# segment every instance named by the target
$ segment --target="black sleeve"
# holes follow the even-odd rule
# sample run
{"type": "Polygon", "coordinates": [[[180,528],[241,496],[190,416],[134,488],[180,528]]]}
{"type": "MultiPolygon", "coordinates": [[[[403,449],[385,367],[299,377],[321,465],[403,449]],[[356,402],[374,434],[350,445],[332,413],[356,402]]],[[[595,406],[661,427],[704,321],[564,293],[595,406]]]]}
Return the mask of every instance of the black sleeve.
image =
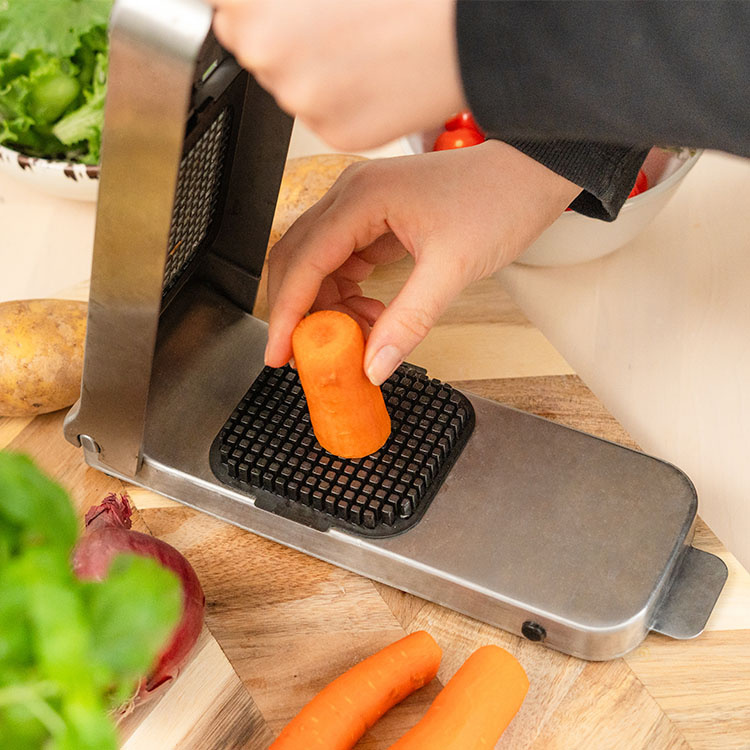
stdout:
{"type": "Polygon", "coordinates": [[[551,0],[525,1],[458,0],[456,22],[459,58],[465,95],[474,116],[491,137],[503,139],[585,189],[573,207],[601,218],[614,218],[627,195],[650,144],[715,148],[750,157],[750,91],[750,44],[746,33],[750,25],[750,2],[737,0],[642,0],[633,3],[620,0],[551,0]]]}
{"type": "Polygon", "coordinates": [[[502,138],[506,142],[584,189],[571,205],[572,209],[582,214],[607,221],[615,219],[634,185],[638,171],[649,151],[649,147],[635,146],[622,146],[615,144],[570,140],[537,140],[502,138]]]}

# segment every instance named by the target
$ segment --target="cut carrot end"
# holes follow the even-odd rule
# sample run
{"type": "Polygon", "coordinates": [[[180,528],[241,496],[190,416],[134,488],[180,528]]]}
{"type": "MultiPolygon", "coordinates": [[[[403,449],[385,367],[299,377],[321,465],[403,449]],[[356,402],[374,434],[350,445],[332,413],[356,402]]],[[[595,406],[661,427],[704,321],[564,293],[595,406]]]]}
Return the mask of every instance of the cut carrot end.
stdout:
{"type": "Polygon", "coordinates": [[[300,321],[292,335],[292,345],[298,372],[307,401],[313,430],[320,445],[332,454],[347,458],[360,458],[375,452],[386,442],[391,430],[391,423],[381,391],[368,380],[363,367],[365,342],[361,329],[354,319],[342,312],[326,310],[314,313],[300,321]]]}

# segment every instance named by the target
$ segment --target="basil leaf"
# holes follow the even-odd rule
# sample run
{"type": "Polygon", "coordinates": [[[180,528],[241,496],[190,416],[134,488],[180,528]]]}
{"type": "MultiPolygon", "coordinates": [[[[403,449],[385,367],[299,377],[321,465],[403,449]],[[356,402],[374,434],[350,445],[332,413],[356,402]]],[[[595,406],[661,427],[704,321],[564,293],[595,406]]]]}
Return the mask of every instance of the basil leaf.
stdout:
{"type": "Polygon", "coordinates": [[[157,655],[178,623],[181,611],[181,587],[176,575],[152,559],[136,555],[118,555],[113,561],[106,579],[102,582],[87,586],[88,611],[92,629],[92,657],[112,670],[120,681],[133,683],[153,666],[157,655]]]}
{"type": "Polygon", "coordinates": [[[127,554],[116,557],[104,582],[81,582],[72,574],[69,556],[77,535],[77,518],[64,491],[41,473],[27,457],[0,452],[0,748],[31,750],[117,750],[117,732],[107,710],[122,703],[152,666],[174,630],[181,614],[181,587],[176,575],[149,558],[127,554]]]}
{"type": "Polygon", "coordinates": [[[41,474],[28,456],[0,452],[0,515],[6,522],[18,527],[25,545],[43,545],[69,552],[72,548],[78,533],[78,523],[72,507],[64,490],[56,483],[41,474]]]}

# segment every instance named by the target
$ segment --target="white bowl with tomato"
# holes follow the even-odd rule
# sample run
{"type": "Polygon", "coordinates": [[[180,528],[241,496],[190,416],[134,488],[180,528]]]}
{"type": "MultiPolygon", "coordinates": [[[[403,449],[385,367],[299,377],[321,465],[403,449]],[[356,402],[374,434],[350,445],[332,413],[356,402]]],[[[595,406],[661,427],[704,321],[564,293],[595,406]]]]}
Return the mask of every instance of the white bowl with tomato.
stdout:
{"type": "MultiPolygon", "coordinates": [[[[576,264],[604,256],[629,243],[653,220],[674,194],[680,184],[703,152],[687,149],[665,149],[656,147],[651,149],[639,173],[633,190],[614,221],[606,222],[567,210],[517,259],[518,263],[537,266],[555,266],[576,264]]],[[[467,147],[483,142],[484,137],[469,112],[462,112],[447,121],[443,130],[407,136],[402,140],[406,153],[421,153],[428,151],[467,147]]]]}

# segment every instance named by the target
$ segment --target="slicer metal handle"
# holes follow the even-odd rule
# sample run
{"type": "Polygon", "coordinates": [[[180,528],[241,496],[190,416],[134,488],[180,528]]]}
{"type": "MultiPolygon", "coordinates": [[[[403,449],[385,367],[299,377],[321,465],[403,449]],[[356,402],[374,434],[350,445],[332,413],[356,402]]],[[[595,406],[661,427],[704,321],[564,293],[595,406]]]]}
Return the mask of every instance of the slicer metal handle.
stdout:
{"type": "Polygon", "coordinates": [[[678,639],[689,639],[698,636],[703,631],[729,573],[726,564],[718,556],[689,546],[683,554],[680,567],[667,594],[658,609],[651,630],[678,639]]]}
{"type": "Polygon", "coordinates": [[[174,199],[196,58],[211,26],[212,10],[200,0],[120,0],[114,5],[110,25],[109,69],[102,148],[101,179],[98,199],[81,398],[65,421],[65,435],[76,446],[86,434],[101,447],[100,461],[125,475],[135,475],[140,464],[146,411],[162,295],[163,278],[174,199]]]}

